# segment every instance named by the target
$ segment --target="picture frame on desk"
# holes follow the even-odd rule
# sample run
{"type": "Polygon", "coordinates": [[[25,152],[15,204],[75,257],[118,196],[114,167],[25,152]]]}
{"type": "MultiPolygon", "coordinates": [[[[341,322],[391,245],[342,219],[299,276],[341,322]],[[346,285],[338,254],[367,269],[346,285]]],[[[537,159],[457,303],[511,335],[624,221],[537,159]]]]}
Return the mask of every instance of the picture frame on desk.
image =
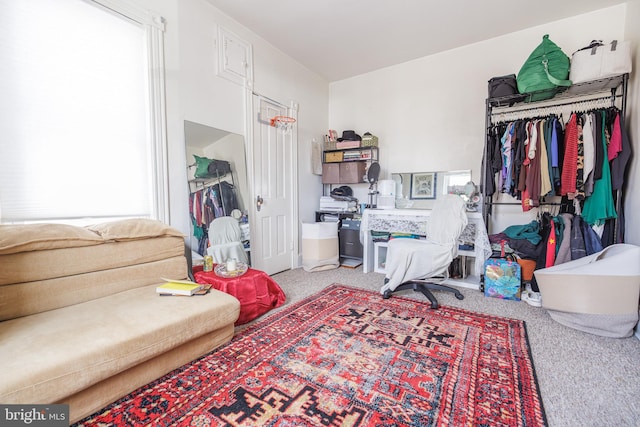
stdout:
{"type": "Polygon", "coordinates": [[[435,199],[436,197],[436,172],[427,172],[425,173],[412,173],[411,176],[410,195],[410,199],[418,200],[435,199]]]}

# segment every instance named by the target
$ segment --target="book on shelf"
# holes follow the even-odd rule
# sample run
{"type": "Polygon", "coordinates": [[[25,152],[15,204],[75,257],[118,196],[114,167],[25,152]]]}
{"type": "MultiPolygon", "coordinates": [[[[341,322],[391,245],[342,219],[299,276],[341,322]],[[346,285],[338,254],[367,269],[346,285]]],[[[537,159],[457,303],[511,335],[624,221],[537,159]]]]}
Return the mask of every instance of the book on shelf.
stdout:
{"type": "Polygon", "coordinates": [[[195,294],[200,291],[203,287],[203,285],[194,282],[183,280],[176,280],[166,279],[162,278],[167,282],[155,288],[157,293],[163,295],[178,295],[191,296],[195,294]]]}

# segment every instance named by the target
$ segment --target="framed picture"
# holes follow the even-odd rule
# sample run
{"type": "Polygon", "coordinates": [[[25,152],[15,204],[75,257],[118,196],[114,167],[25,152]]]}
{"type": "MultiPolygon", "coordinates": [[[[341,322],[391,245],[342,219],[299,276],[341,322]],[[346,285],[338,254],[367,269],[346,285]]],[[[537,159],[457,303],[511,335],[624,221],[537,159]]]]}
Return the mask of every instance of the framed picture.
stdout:
{"type": "Polygon", "coordinates": [[[411,174],[410,199],[436,199],[436,172],[429,172],[427,173],[415,173],[411,174]]]}

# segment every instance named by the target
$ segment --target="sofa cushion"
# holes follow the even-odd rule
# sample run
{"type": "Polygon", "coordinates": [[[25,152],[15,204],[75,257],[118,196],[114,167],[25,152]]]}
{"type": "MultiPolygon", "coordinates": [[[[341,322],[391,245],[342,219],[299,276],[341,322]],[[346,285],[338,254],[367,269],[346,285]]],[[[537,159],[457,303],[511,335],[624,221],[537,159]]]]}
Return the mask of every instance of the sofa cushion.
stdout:
{"type": "Polygon", "coordinates": [[[0,323],[0,363],[3,368],[3,379],[0,383],[0,402],[5,404],[18,403],[46,403],[57,402],[92,385],[196,338],[234,323],[239,316],[240,304],[233,296],[214,290],[205,296],[183,297],[159,296],[155,291],[156,285],[134,289],[72,306],[6,321],[0,323]]]}
{"type": "Polygon", "coordinates": [[[93,225],[86,228],[98,234],[105,240],[124,241],[135,240],[165,236],[185,237],[178,230],[159,221],[155,220],[140,218],[136,218],[109,222],[93,225]]]}
{"type": "MultiPolygon", "coordinates": [[[[152,262],[177,256],[184,256],[185,245],[183,237],[169,236],[162,236],[153,238],[124,241],[108,241],[103,244],[87,247],[71,247],[48,250],[42,250],[0,255],[0,285],[12,284],[71,276],[84,273],[107,270],[127,266],[152,262]]],[[[151,277],[159,281],[161,276],[153,274],[151,277]]],[[[187,277],[185,271],[181,277],[187,277]]]]}
{"type": "Polygon", "coordinates": [[[45,223],[41,224],[11,225],[0,225],[0,254],[10,254],[23,252],[85,246],[98,245],[104,243],[104,239],[94,232],[86,228],[62,224],[52,224],[45,223]]]}
{"type": "MultiPolygon", "coordinates": [[[[38,280],[0,286],[0,321],[34,314],[76,304],[134,288],[146,286],[160,282],[160,276],[175,279],[187,278],[188,268],[184,255],[177,255],[172,257],[155,261],[108,269],[101,271],[83,273],[43,280],[38,280]]],[[[0,262],[6,257],[0,256],[0,262]]],[[[46,253],[51,251],[39,252],[46,253]]]]}

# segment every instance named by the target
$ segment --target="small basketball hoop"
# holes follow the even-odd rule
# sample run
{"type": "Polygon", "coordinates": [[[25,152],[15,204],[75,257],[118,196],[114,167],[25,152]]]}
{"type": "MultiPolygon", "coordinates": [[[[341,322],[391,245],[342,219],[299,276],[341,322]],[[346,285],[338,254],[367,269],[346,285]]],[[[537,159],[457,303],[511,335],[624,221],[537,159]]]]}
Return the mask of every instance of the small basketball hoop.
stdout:
{"type": "Polygon", "coordinates": [[[274,116],[270,121],[270,125],[277,128],[282,130],[286,133],[290,132],[292,127],[296,120],[295,118],[287,116],[274,116]]]}

